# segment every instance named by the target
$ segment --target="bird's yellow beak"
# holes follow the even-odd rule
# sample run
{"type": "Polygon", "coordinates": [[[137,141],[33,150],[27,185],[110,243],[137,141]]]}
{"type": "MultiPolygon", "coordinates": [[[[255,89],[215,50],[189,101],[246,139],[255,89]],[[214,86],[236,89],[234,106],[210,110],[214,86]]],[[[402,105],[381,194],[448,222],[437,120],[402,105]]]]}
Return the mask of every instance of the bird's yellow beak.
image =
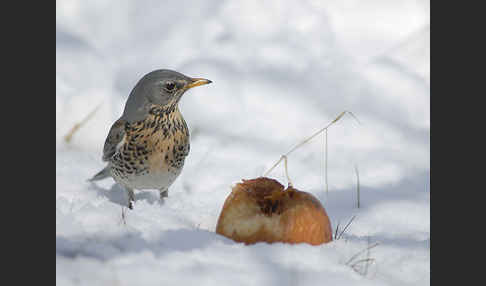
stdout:
{"type": "Polygon", "coordinates": [[[194,87],[211,83],[213,82],[207,79],[201,78],[191,78],[192,81],[185,87],[186,90],[194,87]]]}

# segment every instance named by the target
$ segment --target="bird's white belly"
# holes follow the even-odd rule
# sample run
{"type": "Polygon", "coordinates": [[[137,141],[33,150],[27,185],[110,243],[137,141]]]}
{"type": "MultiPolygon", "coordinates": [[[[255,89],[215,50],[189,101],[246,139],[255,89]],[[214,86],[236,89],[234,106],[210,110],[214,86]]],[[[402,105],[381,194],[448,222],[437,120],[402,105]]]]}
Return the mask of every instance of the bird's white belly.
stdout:
{"type": "Polygon", "coordinates": [[[129,174],[125,177],[114,177],[115,181],[130,188],[135,189],[165,189],[169,187],[176,179],[179,175],[182,169],[168,171],[159,169],[151,172],[138,174],[129,174]]]}

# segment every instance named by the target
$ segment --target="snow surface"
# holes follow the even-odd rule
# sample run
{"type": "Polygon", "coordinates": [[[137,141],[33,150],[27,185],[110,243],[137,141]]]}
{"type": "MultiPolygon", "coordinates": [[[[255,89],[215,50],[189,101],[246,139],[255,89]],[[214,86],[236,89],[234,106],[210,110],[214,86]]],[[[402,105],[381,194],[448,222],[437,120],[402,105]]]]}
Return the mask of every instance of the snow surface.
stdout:
{"type": "MultiPolygon", "coordinates": [[[[152,1],[58,0],[56,7],[56,285],[428,285],[430,281],[430,33],[429,1],[358,1],[352,0],[306,1],[152,1]],[[144,74],[158,68],[170,68],[191,76],[211,79],[213,83],[187,92],[179,105],[191,131],[191,150],[182,173],[171,188],[166,203],[160,204],[156,190],[137,191],[134,211],[123,210],[127,195],[110,178],[93,185],[85,181],[104,166],[101,157],[103,143],[111,125],[121,114],[130,89],[144,74]],[[353,111],[362,125],[346,115],[328,130],[328,194],[325,190],[323,134],[319,136],[289,156],[289,172],[295,186],[318,197],[326,208],[334,230],[339,222],[341,229],[352,217],[356,216],[342,238],[321,246],[274,244],[241,245],[214,233],[219,213],[233,183],[260,176],[293,146],[330,122],[343,110],[353,111]],[[98,105],[100,109],[73,137],[69,145],[62,137],[98,105]],[[348,262],[354,255],[376,242],[380,243],[368,252],[373,261],[364,275],[364,263],[352,264],[367,257],[365,252],[348,262]],[[359,169],[361,208],[357,209],[355,165],[359,169]]],[[[269,175],[287,184],[282,166],[269,175]]]]}

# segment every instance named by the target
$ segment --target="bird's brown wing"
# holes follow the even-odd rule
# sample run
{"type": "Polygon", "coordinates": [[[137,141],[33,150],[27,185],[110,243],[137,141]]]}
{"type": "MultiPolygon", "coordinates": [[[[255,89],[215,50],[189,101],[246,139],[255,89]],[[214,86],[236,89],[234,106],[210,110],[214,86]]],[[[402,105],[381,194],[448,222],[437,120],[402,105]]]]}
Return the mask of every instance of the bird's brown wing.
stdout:
{"type": "Polygon", "coordinates": [[[124,139],[125,135],[125,121],[121,119],[119,119],[113,124],[105,141],[102,160],[105,161],[109,161],[110,158],[117,152],[119,143],[124,139]]]}

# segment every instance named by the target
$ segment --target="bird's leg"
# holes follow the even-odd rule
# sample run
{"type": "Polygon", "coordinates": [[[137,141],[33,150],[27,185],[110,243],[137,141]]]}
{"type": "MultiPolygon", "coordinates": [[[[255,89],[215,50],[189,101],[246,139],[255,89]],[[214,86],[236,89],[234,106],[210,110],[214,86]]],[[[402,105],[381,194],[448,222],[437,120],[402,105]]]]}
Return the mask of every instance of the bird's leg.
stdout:
{"type": "Polygon", "coordinates": [[[131,209],[133,209],[133,205],[135,201],[135,198],[133,189],[126,187],[126,188],[128,195],[128,207],[131,209]]]}
{"type": "Polygon", "coordinates": [[[168,197],[168,188],[161,188],[163,189],[159,189],[160,195],[160,199],[162,200],[167,197],[168,197]]]}

